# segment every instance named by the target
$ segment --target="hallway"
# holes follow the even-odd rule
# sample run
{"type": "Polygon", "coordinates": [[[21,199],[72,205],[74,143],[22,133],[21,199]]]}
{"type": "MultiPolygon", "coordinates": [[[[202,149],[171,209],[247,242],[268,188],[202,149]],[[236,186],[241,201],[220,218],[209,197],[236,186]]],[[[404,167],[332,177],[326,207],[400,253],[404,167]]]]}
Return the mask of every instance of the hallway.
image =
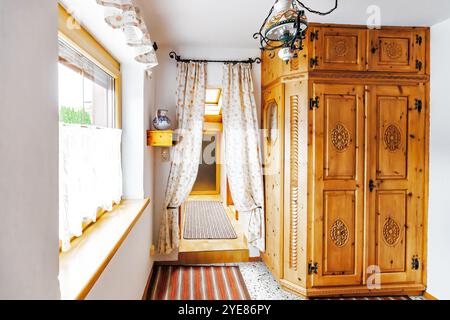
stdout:
{"type": "Polygon", "coordinates": [[[179,263],[188,264],[200,264],[245,262],[248,261],[248,247],[246,238],[242,226],[236,219],[235,214],[231,208],[223,204],[219,196],[194,195],[189,197],[188,202],[199,201],[211,201],[220,202],[223,206],[226,212],[228,218],[237,236],[235,239],[186,239],[185,234],[185,227],[186,217],[185,212],[186,204],[181,208],[181,221],[180,225],[181,234],[179,254],[179,263]]]}

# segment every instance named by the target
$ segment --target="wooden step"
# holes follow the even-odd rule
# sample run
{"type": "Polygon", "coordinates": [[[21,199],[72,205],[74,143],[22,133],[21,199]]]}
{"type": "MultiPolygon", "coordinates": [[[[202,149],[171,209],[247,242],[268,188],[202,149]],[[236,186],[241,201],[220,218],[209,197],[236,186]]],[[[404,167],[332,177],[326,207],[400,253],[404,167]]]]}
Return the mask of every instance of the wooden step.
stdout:
{"type": "Polygon", "coordinates": [[[241,249],[239,250],[227,250],[219,251],[221,250],[209,251],[183,252],[179,252],[179,263],[184,264],[207,264],[224,263],[228,263],[249,262],[249,254],[248,249],[241,249]]]}

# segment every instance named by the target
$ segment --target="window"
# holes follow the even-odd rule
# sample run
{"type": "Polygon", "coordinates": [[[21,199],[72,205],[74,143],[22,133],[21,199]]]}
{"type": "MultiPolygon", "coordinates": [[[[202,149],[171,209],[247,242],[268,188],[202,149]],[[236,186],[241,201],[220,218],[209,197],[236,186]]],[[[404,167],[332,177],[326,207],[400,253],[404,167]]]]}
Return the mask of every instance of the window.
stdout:
{"type": "Polygon", "coordinates": [[[218,88],[213,89],[210,88],[206,89],[205,110],[205,122],[222,122],[222,89],[218,88]]]}
{"type": "Polygon", "coordinates": [[[60,38],[59,45],[59,103],[60,121],[67,124],[94,125],[100,127],[105,127],[114,128],[116,124],[115,79],[65,41],[60,38]]]}
{"type": "Polygon", "coordinates": [[[58,62],[59,80],[59,109],[60,113],[59,148],[59,228],[60,250],[65,251],[70,249],[72,239],[81,236],[86,228],[95,223],[98,218],[122,201],[121,134],[121,88],[120,63],[83,28],[70,28],[67,23],[68,19],[73,19],[63,7],[59,4],[59,58],[58,62]]]}

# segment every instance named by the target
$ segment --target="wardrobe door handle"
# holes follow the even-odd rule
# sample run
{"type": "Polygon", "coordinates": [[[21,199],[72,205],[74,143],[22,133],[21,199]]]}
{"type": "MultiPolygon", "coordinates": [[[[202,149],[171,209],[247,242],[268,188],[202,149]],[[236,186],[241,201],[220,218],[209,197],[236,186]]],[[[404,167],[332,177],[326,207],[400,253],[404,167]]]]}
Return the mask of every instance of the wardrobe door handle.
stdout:
{"type": "Polygon", "coordinates": [[[370,192],[374,192],[373,191],[375,187],[375,184],[373,180],[371,179],[369,182],[369,188],[370,192]]]}

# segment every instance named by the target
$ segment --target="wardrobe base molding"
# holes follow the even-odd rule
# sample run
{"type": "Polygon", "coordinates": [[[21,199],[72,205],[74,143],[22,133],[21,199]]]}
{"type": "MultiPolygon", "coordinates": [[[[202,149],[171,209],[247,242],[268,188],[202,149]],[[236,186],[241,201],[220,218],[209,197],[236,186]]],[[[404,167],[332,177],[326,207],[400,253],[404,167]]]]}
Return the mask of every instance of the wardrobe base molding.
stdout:
{"type": "Polygon", "coordinates": [[[294,284],[282,278],[279,282],[282,288],[290,292],[308,299],[309,298],[332,297],[347,297],[370,296],[416,296],[421,295],[425,292],[426,288],[424,285],[419,285],[415,284],[409,285],[402,284],[382,285],[380,289],[369,289],[365,286],[337,287],[331,287],[307,289],[294,284]]]}

